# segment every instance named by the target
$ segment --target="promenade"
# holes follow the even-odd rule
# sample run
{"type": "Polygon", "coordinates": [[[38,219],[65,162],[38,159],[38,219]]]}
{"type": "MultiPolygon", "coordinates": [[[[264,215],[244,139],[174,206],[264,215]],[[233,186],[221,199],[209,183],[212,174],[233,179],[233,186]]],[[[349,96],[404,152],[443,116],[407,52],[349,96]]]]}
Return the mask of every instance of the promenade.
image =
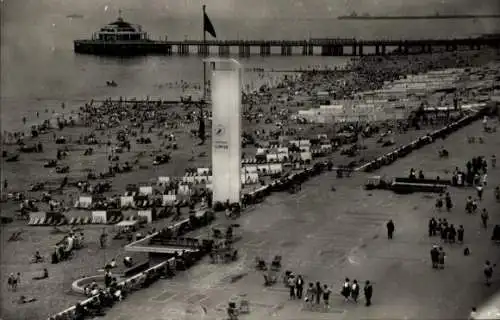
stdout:
{"type": "MultiPolygon", "coordinates": [[[[449,189],[455,206],[451,213],[437,213],[434,209],[434,196],[427,194],[397,195],[391,192],[363,190],[362,186],[370,174],[360,173],[349,179],[338,180],[333,173],[327,173],[305,183],[301,192],[293,195],[276,193],[240,219],[242,240],[236,244],[242,256],[239,262],[224,266],[203,263],[171,280],[160,281],[149,288],[135,293],[127,300],[108,311],[105,319],[121,320],[136,319],[148,313],[148,319],[224,319],[227,302],[234,296],[244,293],[251,304],[251,313],[240,319],[382,319],[464,319],[472,307],[481,303],[497,289],[496,278],[492,287],[484,287],[482,267],[486,258],[496,263],[500,261],[490,241],[491,229],[485,231],[480,228],[479,215],[466,215],[464,209],[466,197],[476,195],[473,189],[449,189]],[[280,281],[274,287],[264,288],[262,275],[253,269],[254,258],[258,255],[270,260],[275,255],[283,255],[283,269],[304,275],[305,283],[319,281],[330,286],[334,292],[328,312],[304,311],[301,302],[288,300],[288,291],[280,281]],[[447,255],[445,270],[431,269],[429,250],[440,239],[427,237],[427,223],[431,216],[446,217],[450,223],[465,226],[465,244],[443,245],[447,255]],[[373,306],[367,308],[362,304],[344,303],[338,292],[345,277],[363,282],[370,279],[374,284],[373,306]],[[396,226],[395,239],[386,239],[385,223],[392,218],[396,226]],[[471,256],[464,257],[463,245],[470,247],[471,256]],[[337,189],[331,192],[332,184],[337,189]]],[[[445,140],[425,147],[376,173],[390,177],[407,175],[410,168],[421,169],[429,177],[437,175],[444,177],[457,166],[462,168],[469,159],[480,154],[488,157],[500,144],[500,140],[496,134],[484,136],[485,144],[467,144],[467,136],[483,136],[481,124],[477,122],[452,135],[445,140]],[[437,149],[444,144],[450,153],[449,159],[439,159],[437,149]]],[[[480,208],[487,208],[490,213],[490,226],[498,222],[498,206],[493,197],[493,187],[500,177],[500,169],[491,169],[488,174],[489,179],[480,208]]],[[[199,231],[200,235],[206,235],[208,231],[199,231]]]]}

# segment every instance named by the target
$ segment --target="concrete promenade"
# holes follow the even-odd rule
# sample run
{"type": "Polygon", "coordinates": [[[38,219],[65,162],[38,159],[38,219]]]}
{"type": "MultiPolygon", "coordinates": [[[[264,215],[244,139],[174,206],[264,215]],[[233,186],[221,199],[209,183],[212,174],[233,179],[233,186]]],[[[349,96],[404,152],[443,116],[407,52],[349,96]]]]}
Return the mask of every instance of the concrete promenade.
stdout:
{"type": "MultiPolygon", "coordinates": [[[[244,293],[251,304],[251,313],[239,319],[330,319],[334,320],[383,319],[465,319],[472,306],[478,305],[496,291],[498,276],[494,275],[494,285],[488,288],[483,283],[483,264],[486,259],[499,263],[498,249],[490,242],[491,226],[487,231],[481,230],[479,215],[466,215],[464,211],[466,196],[475,195],[474,189],[449,189],[455,206],[451,213],[438,213],[434,211],[435,196],[428,194],[397,195],[391,192],[363,190],[362,186],[369,174],[358,172],[353,178],[338,180],[333,171],[306,182],[301,192],[293,195],[284,193],[272,195],[264,202],[240,218],[242,240],[236,244],[242,256],[239,262],[228,265],[214,265],[203,263],[171,280],[159,281],[147,289],[137,292],[107,312],[105,319],[119,320],[146,319],[225,319],[225,308],[232,297],[244,293]],[[305,282],[320,281],[332,287],[331,307],[327,312],[303,310],[302,302],[288,300],[288,291],[280,281],[272,288],[264,288],[262,275],[253,269],[254,259],[258,254],[270,261],[274,255],[282,255],[283,270],[291,270],[304,276],[305,282]],[[427,237],[427,223],[431,216],[446,217],[450,223],[465,226],[465,245],[469,246],[472,254],[468,257],[463,256],[463,245],[442,244],[447,254],[445,270],[431,269],[429,250],[440,239],[427,237]],[[357,305],[343,302],[339,294],[342,282],[345,277],[363,282],[368,279],[374,283],[373,305],[368,308],[363,305],[364,299],[357,305]],[[395,239],[386,239],[385,223],[392,218],[396,226],[395,239]],[[332,184],[337,189],[331,192],[332,184]]],[[[451,173],[456,166],[465,167],[465,162],[476,155],[490,156],[500,145],[499,134],[484,135],[485,144],[467,144],[466,137],[483,135],[481,123],[476,122],[447,138],[417,151],[374,174],[384,174],[389,177],[407,176],[410,168],[422,169],[427,177],[439,176],[447,178],[446,169],[451,173]],[[449,159],[439,159],[437,151],[444,144],[450,153],[449,159]]],[[[500,179],[500,169],[490,169],[481,208],[486,207],[490,213],[490,225],[500,223],[499,210],[493,196],[493,189],[500,179]]],[[[218,225],[230,222],[217,221],[218,225]]],[[[199,231],[201,236],[209,231],[199,231]]]]}

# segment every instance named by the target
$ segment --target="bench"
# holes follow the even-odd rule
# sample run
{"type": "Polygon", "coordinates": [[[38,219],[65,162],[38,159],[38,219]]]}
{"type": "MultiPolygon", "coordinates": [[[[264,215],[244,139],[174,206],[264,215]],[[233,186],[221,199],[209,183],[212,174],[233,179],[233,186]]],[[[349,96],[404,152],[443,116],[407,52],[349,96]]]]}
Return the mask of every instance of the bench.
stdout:
{"type": "Polygon", "coordinates": [[[128,278],[132,276],[148,269],[150,264],[149,261],[150,260],[143,260],[134,264],[129,268],[125,269],[122,274],[124,278],[128,278]]]}
{"type": "Polygon", "coordinates": [[[420,184],[439,185],[451,185],[452,181],[451,180],[443,179],[438,180],[436,179],[411,179],[407,177],[396,177],[393,182],[402,183],[420,184]]]}

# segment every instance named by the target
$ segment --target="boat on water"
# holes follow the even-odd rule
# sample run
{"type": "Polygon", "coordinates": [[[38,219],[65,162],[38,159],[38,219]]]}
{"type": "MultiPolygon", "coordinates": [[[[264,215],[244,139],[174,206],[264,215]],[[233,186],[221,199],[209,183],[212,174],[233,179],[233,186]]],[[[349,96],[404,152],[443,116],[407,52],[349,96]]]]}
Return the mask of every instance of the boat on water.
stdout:
{"type": "Polygon", "coordinates": [[[120,14],[116,21],[110,23],[103,27],[97,32],[93,34],[91,39],[74,41],[74,53],[84,54],[119,56],[142,55],[155,53],[160,54],[167,54],[171,53],[171,46],[164,41],[156,41],[150,39],[148,33],[142,30],[142,26],[125,21],[120,14]]]}

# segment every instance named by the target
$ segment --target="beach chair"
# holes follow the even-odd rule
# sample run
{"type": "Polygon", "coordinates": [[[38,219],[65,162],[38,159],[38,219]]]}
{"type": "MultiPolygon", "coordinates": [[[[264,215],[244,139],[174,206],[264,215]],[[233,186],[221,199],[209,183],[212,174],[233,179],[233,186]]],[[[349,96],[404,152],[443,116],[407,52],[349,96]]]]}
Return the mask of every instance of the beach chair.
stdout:
{"type": "Polygon", "coordinates": [[[121,215],[119,216],[117,216],[117,218],[115,222],[116,223],[118,223],[122,221],[123,220],[123,216],[121,215]]]}
{"type": "Polygon", "coordinates": [[[33,225],[36,219],[37,218],[31,218],[28,223],[28,225],[33,225]]]}
{"type": "Polygon", "coordinates": [[[66,223],[66,219],[65,218],[61,218],[57,224],[57,226],[61,226],[65,224],[66,223]]]}
{"type": "Polygon", "coordinates": [[[84,217],[82,220],[82,224],[86,224],[85,225],[90,223],[91,219],[91,217],[84,217]]]}
{"type": "Polygon", "coordinates": [[[76,218],[74,217],[72,217],[69,222],[68,224],[70,225],[74,225],[76,220],[76,218]]]}
{"type": "Polygon", "coordinates": [[[59,221],[55,219],[53,219],[52,223],[49,225],[56,226],[57,225],[59,221]]]}
{"type": "Polygon", "coordinates": [[[49,218],[45,217],[41,218],[41,219],[38,224],[41,225],[46,225],[49,218]]]}

